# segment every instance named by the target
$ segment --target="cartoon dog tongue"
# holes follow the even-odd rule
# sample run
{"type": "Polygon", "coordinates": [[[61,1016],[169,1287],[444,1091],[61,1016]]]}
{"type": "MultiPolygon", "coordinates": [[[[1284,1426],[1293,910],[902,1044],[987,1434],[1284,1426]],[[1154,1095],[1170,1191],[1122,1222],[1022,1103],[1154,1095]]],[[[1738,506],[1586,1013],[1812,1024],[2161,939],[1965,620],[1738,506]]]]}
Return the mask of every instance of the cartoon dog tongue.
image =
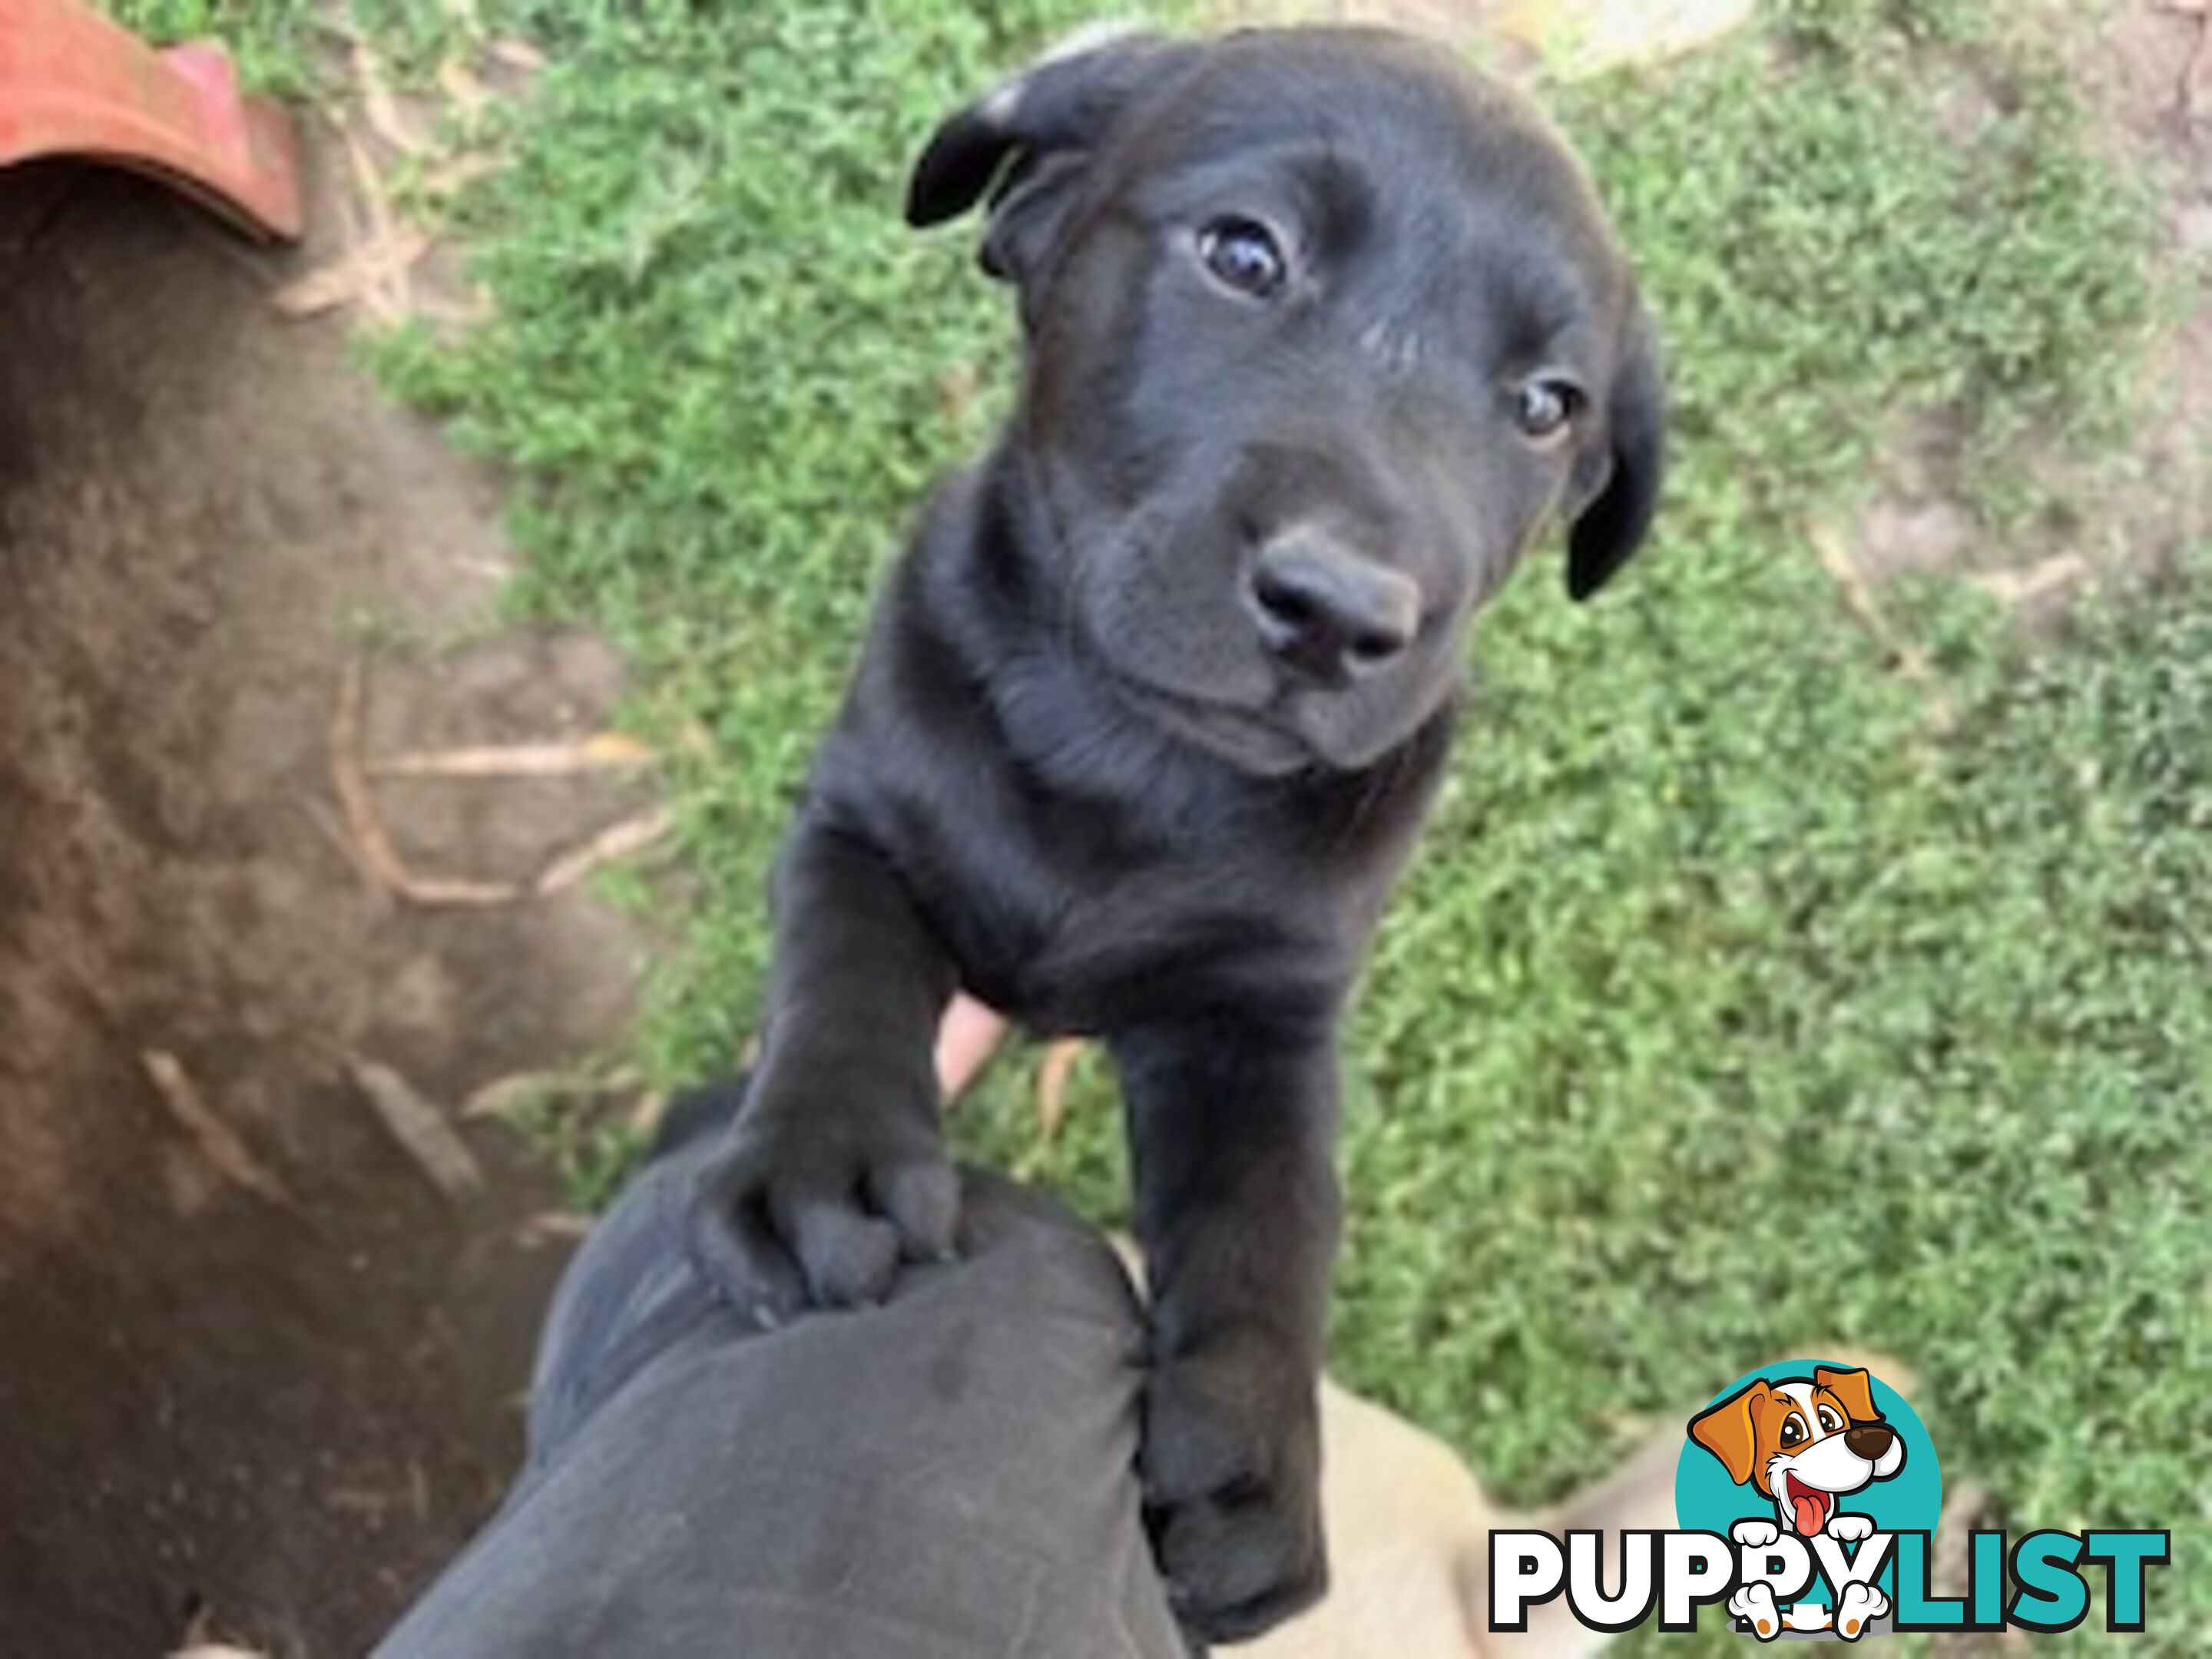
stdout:
{"type": "Polygon", "coordinates": [[[1793,1474],[1786,1477],[1785,1484],[1788,1500],[1795,1514],[1796,1528],[1799,1534],[1808,1537],[1819,1535],[1832,1500],[1829,1494],[1806,1486],[1793,1474]]]}

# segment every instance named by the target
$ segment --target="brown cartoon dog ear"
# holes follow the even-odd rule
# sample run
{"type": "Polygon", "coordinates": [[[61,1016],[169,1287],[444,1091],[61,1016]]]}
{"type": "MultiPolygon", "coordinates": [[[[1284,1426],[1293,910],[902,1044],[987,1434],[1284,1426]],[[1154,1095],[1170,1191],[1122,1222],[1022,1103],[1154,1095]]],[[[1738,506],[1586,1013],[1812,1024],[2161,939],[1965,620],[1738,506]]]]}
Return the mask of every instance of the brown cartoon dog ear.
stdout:
{"type": "Polygon", "coordinates": [[[1855,1424],[1882,1420],[1871,1399],[1869,1373],[1864,1370],[1836,1370],[1816,1367],[1814,1378],[1816,1386],[1833,1393],[1844,1403],[1848,1419],[1855,1424]]]}
{"type": "Polygon", "coordinates": [[[1756,1439],[1753,1415],[1754,1405],[1768,1398],[1772,1390],[1762,1377],[1690,1420],[1689,1431],[1693,1438],[1721,1461],[1734,1484],[1743,1485],[1753,1474],[1756,1439]]]}

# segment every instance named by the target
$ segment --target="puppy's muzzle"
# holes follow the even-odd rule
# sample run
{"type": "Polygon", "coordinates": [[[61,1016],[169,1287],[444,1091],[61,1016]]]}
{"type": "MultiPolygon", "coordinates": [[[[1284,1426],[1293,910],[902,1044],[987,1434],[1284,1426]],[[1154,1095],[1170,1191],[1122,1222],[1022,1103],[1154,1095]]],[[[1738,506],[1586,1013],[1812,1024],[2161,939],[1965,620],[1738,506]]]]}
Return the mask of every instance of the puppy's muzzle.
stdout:
{"type": "Polygon", "coordinates": [[[1299,678],[1326,687],[1340,687],[1388,665],[1411,646],[1420,623],[1420,595],[1413,581],[1318,531],[1305,529],[1279,534],[1261,546],[1248,580],[1247,605],[1268,655],[1299,678]]]}

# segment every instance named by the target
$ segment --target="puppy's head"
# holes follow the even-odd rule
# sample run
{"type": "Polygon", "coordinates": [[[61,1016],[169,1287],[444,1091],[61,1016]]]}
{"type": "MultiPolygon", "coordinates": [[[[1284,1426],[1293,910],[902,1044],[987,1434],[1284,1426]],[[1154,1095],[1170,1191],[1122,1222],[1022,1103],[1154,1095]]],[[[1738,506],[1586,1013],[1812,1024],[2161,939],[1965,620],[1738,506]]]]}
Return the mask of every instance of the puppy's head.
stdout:
{"type": "Polygon", "coordinates": [[[908,218],[931,224],[988,200],[983,264],[1018,286],[1031,351],[1013,437],[1049,531],[1077,636],[1133,706],[1253,772],[1364,767],[1407,738],[1449,696],[1468,620],[1553,519],[1567,520],[1567,589],[1578,599],[1597,590],[1644,538],[1662,471],[1662,392],[1654,344],[1626,268],[1578,165],[1534,111],[1440,49],[1383,31],[1250,30],[1205,44],[1127,35],[1052,57],[949,119],[925,150],[912,180],[908,218]]]}
{"type": "Polygon", "coordinates": [[[1691,1420],[1690,1434],[1722,1462],[1735,1483],[1747,1484],[1772,1499],[1800,1534],[1818,1534],[1836,1512],[1838,1498],[1895,1474],[1904,1463],[1905,1445],[1873,1405],[1869,1373],[1865,1370],[1837,1370],[1818,1368],[1810,1381],[1754,1382],[1691,1420]]]}

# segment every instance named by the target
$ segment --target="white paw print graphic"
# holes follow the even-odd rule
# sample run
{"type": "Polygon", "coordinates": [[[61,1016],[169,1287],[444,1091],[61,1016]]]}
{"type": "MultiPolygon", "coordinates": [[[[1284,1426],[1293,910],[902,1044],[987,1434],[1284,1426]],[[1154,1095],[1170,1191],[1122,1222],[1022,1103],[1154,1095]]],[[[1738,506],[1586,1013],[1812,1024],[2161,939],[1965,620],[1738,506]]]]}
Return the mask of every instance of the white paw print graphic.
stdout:
{"type": "Polygon", "coordinates": [[[1757,1519],[1747,1519],[1737,1522],[1732,1528],[1732,1535],[1735,1542],[1741,1546],[1756,1548],[1769,1546],[1776,1542],[1780,1535],[1778,1528],[1773,1522],[1757,1519]]]}
{"type": "Polygon", "coordinates": [[[1874,1522],[1870,1516],[1838,1513],[1830,1519],[1824,1529],[1830,1537],[1839,1541],[1852,1542],[1862,1541],[1874,1531],[1874,1522]]]}

